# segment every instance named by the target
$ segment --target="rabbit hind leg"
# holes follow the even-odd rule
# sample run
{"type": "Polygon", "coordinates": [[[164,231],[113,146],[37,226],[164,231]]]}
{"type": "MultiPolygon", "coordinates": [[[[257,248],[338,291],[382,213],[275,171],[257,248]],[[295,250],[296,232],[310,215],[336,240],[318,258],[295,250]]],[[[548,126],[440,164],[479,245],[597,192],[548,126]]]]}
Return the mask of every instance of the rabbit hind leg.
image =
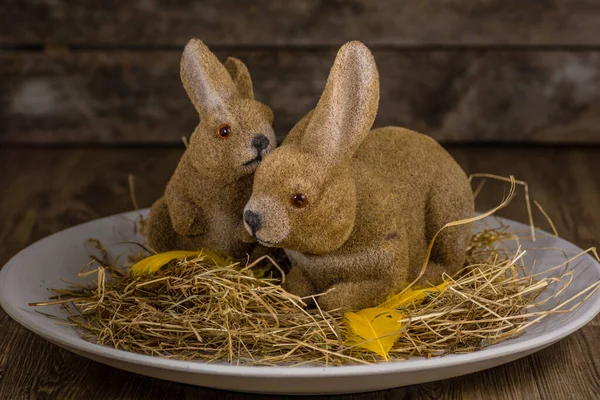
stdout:
{"type": "MultiPolygon", "coordinates": [[[[428,245],[439,230],[447,223],[473,217],[473,202],[471,189],[466,182],[449,180],[442,182],[437,182],[435,187],[430,194],[427,211],[426,237],[428,245]]],[[[440,232],[435,241],[430,258],[430,262],[423,278],[433,283],[441,283],[441,275],[445,273],[451,275],[459,271],[464,265],[467,247],[472,233],[472,223],[446,228],[440,232]]]]}

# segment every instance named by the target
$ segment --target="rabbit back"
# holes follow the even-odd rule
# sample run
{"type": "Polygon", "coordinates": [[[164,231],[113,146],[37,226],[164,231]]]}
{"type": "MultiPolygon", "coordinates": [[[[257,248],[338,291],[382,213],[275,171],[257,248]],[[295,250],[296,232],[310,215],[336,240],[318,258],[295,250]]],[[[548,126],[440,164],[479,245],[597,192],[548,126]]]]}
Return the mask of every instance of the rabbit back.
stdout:
{"type": "MultiPolygon", "coordinates": [[[[399,127],[386,127],[373,130],[359,148],[351,162],[356,182],[359,207],[375,204],[370,210],[359,210],[358,214],[364,216],[355,223],[355,235],[365,236],[371,234],[362,230],[372,231],[375,237],[383,237],[383,241],[404,241],[408,250],[408,269],[402,278],[410,280],[416,278],[421,268],[428,244],[436,233],[447,223],[471,217],[474,211],[472,191],[467,177],[462,169],[447,151],[433,139],[425,135],[399,127]],[[377,209],[386,209],[385,213],[377,209]]],[[[425,278],[431,281],[440,281],[442,272],[451,274],[462,268],[471,231],[471,224],[448,228],[437,237],[431,256],[432,268],[428,268],[425,278]]]]}

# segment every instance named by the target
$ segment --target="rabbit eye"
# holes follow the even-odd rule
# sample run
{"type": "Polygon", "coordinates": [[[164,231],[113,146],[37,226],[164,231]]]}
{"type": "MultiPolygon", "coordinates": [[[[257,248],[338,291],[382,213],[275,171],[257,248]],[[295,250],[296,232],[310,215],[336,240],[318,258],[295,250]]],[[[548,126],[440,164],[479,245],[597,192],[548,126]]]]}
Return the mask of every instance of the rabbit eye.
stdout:
{"type": "Polygon", "coordinates": [[[227,124],[220,124],[217,131],[217,136],[222,139],[224,139],[228,137],[231,133],[231,127],[227,124]]]}
{"type": "Polygon", "coordinates": [[[296,193],[298,194],[294,194],[291,198],[290,201],[293,206],[297,208],[301,208],[305,207],[308,203],[308,201],[306,195],[302,193],[296,193]]]}

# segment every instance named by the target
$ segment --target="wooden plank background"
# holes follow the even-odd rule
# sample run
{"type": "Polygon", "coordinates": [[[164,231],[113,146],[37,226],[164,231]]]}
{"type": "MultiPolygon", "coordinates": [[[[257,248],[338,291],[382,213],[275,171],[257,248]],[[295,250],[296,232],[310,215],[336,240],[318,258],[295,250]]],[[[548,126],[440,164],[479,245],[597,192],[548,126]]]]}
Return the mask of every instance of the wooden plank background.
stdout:
{"type": "Polygon", "coordinates": [[[337,48],[348,39],[361,39],[372,47],[381,75],[381,103],[376,125],[398,125],[424,132],[443,142],[600,143],[600,18],[600,0],[527,1],[511,0],[354,0],[222,1],[94,0],[83,3],[32,1],[4,1],[0,15],[0,143],[24,144],[99,143],[109,144],[176,143],[191,132],[198,119],[179,82],[178,64],[183,44],[194,35],[206,41],[222,60],[230,54],[245,61],[253,77],[257,98],[275,109],[277,135],[282,138],[295,122],[317,103],[337,48]]]}
{"type": "Polygon", "coordinates": [[[41,43],[53,43],[101,46],[116,45],[182,46],[191,36],[197,35],[213,45],[278,46],[337,46],[345,41],[359,39],[371,45],[520,45],[570,45],[575,46],[600,44],[600,2],[596,0],[370,0],[179,0],[175,1],[163,0],[90,0],[82,2],[29,0],[6,0],[0,21],[0,43],[9,45],[18,44],[37,45],[41,43]]]}

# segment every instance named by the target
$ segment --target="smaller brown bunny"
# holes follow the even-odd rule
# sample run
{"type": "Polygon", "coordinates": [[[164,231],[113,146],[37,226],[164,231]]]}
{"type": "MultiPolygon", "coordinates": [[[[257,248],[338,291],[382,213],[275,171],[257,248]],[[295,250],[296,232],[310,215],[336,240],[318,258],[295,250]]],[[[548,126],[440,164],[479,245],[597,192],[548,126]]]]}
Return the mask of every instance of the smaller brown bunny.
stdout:
{"type": "MultiPolygon", "coordinates": [[[[449,222],[471,217],[474,211],[472,191],[465,173],[450,155],[430,137],[398,127],[386,127],[370,131],[377,112],[379,97],[379,80],[377,68],[371,52],[361,42],[349,42],[339,50],[322,95],[315,109],[307,114],[292,130],[281,146],[268,155],[256,171],[252,195],[245,209],[244,218],[247,229],[263,245],[284,248],[292,263],[291,272],[286,276],[285,289],[302,297],[326,293],[318,298],[319,306],[329,310],[339,308],[359,309],[373,306],[418,277],[431,239],[440,228],[449,222]]],[[[471,226],[465,225],[444,230],[437,238],[426,272],[420,282],[438,284],[444,272],[451,274],[463,267],[471,226]]]]}
{"type": "Polygon", "coordinates": [[[257,242],[245,231],[242,220],[243,208],[251,193],[253,172],[266,154],[276,146],[273,124],[274,117],[270,108],[254,99],[252,83],[248,70],[240,60],[229,57],[223,65],[201,40],[191,39],[186,46],[182,55],[180,73],[183,86],[200,116],[200,121],[192,135],[188,146],[166,188],[164,196],[156,201],[150,211],[145,230],[149,246],[157,252],[173,250],[198,250],[204,247],[237,258],[243,257],[254,250],[257,242]]]}

